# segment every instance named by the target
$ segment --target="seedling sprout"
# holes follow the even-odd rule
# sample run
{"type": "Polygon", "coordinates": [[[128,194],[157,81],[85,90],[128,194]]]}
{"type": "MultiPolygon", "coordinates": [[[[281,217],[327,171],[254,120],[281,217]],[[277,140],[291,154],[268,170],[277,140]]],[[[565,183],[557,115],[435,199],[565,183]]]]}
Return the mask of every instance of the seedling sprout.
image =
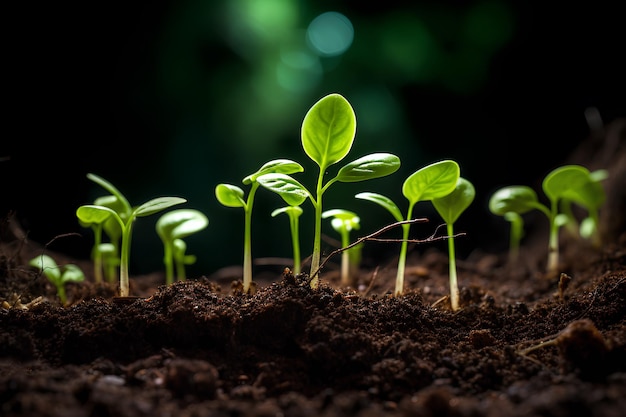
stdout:
{"type": "Polygon", "coordinates": [[[160,217],[156,223],[156,230],[164,245],[164,263],[166,270],[166,284],[168,285],[173,283],[175,279],[174,271],[176,267],[176,278],[181,281],[186,279],[185,266],[191,264],[195,263],[195,257],[191,255],[186,255],[186,244],[182,239],[200,231],[206,228],[209,224],[208,217],[198,210],[192,209],[178,209],[167,212],[160,217]]]}
{"type": "Polygon", "coordinates": [[[303,212],[302,208],[296,205],[292,206],[287,206],[276,209],[270,215],[274,217],[281,213],[286,213],[289,218],[290,231],[292,240],[293,264],[293,272],[296,276],[301,273],[301,261],[299,235],[299,218],[303,212]]]}
{"type": "MultiPolygon", "coordinates": [[[[360,218],[353,212],[341,209],[333,209],[322,212],[322,219],[331,218],[331,226],[341,235],[341,247],[348,247],[350,244],[350,231],[360,229],[360,218]]],[[[351,254],[359,252],[362,247],[358,245],[342,252],[341,267],[341,283],[344,287],[353,286],[351,270],[351,254]]],[[[357,260],[359,257],[357,253],[357,260]]]]}
{"type": "Polygon", "coordinates": [[[85,277],[83,272],[76,264],[68,264],[60,267],[53,258],[48,255],[43,254],[30,260],[29,265],[36,268],[45,275],[48,279],[55,287],[60,301],[63,306],[67,305],[67,298],[65,286],[67,282],[79,282],[84,281],[85,277]]]}
{"type": "Polygon", "coordinates": [[[319,275],[321,251],[321,223],[323,208],[323,195],[334,182],[357,182],[387,176],[399,169],[401,160],[396,156],[388,153],[376,153],[364,156],[342,167],[336,176],[324,183],[324,178],[330,166],[344,159],[351,149],[356,133],[356,116],[349,102],[341,94],[333,93],[322,98],[309,109],[303,121],[301,131],[301,139],[304,152],[319,166],[319,171],[315,191],[311,192],[300,183],[288,175],[277,173],[262,175],[257,178],[258,182],[266,188],[277,193],[291,206],[294,199],[301,202],[308,198],[313,204],[315,211],[314,240],[310,271],[310,288],[317,288],[319,284],[319,275]]]}
{"type": "Polygon", "coordinates": [[[125,297],[129,296],[129,269],[130,246],[132,234],[132,227],[136,218],[148,216],[162,211],[170,207],[186,202],[188,200],[177,197],[159,197],[148,201],[135,208],[132,208],[125,197],[110,183],[102,178],[93,174],[88,174],[88,178],[99,184],[117,197],[124,207],[124,211],[119,213],[108,207],[97,205],[84,205],[79,207],[76,212],[78,220],[86,224],[90,224],[96,222],[101,222],[103,217],[112,216],[118,223],[122,231],[120,257],[120,296],[125,297]]]}
{"type": "Polygon", "coordinates": [[[436,210],[446,223],[448,240],[450,293],[451,306],[453,311],[459,310],[459,294],[456,265],[454,237],[454,224],[462,213],[467,209],[474,199],[475,195],[475,189],[472,183],[461,176],[457,182],[456,187],[452,192],[445,196],[432,199],[432,203],[436,210]]]}
{"type": "MultiPolygon", "coordinates": [[[[355,198],[371,201],[378,204],[388,210],[397,221],[411,220],[414,206],[421,201],[427,201],[442,197],[452,192],[455,188],[460,175],[459,165],[453,160],[443,160],[424,167],[410,175],[403,184],[402,193],[409,201],[406,218],[403,218],[400,209],[391,199],[381,194],[366,192],[357,194],[355,198]]],[[[402,224],[402,240],[398,264],[394,295],[399,295],[403,293],[404,277],[408,245],[408,240],[411,223],[407,222],[402,224]]]]}
{"type": "MultiPolygon", "coordinates": [[[[234,185],[222,183],[217,185],[215,189],[215,194],[218,201],[223,205],[227,207],[241,207],[244,211],[244,237],[243,282],[243,293],[249,293],[252,282],[252,262],[251,239],[251,230],[252,212],[255,194],[259,186],[258,177],[265,174],[275,173],[279,173],[283,175],[301,172],[305,169],[299,163],[286,159],[277,159],[264,164],[259,170],[252,174],[247,176],[242,180],[243,184],[251,186],[248,197],[244,200],[245,192],[239,187],[234,185]]],[[[305,198],[292,198],[287,202],[291,205],[298,205],[302,203],[305,198]]]]}

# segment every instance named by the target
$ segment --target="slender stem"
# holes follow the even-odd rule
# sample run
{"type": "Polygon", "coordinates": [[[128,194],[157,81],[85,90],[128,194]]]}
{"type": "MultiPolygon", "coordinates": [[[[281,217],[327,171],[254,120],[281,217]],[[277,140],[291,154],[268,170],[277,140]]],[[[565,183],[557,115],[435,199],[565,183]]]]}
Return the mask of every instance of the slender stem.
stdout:
{"type": "Polygon", "coordinates": [[[456,265],[455,254],[454,235],[453,228],[453,224],[450,222],[447,226],[448,241],[449,263],[450,296],[452,309],[453,311],[457,311],[459,308],[459,290],[458,286],[456,265]]]}
{"type": "Polygon", "coordinates": [[[312,254],[310,272],[311,270],[311,276],[310,287],[314,289],[318,288],[319,284],[319,269],[321,253],[321,230],[322,208],[322,202],[323,188],[322,190],[323,177],[325,169],[324,170],[321,166],[316,189],[316,201],[314,201],[315,213],[314,245],[312,254]]]}
{"type": "Polygon", "coordinates": [[[291,234],[292,238],[293,256],[293,260],[294,274],[296,275],[300,274],[301,270],[301,260],[299,240],[299,226],[298,215],[289,213],[291,234]]]}
{"type": "MultiPolygon", "coordinates": [[[[349,286],[353,283],[351,281],[350,270],[350,266],[349,251],[347,250],[342,252],[341,267],[341,282],[343,286],[349,286]]],[[[347,247],[349,244],[349,231],[345,230],[341,232],[342,242],[342,247],[347,247]]]]}
{"type": "MultiPolygon", "coordinates": [[[[399,257],[398,264],[394,294],[397,296],[403,294],[404,278],[406,264],[406,260],[408,248],[408,240],[410,229],[410,224],[403,224],[402,227],[403,233],[402,238],[402,242],[399,257]]],[[[411,219],[412,212],[414,205],[410,203],[408,210],[406,219],[411,219]]]]}
{"type": "Polygon", "coordinates": [[[559,255],[559,227],[555,221],[557,214],[557,204],[555,200],[551,205],[550,220],[549,244],[548,251],[548,256],[547,271],[549,275],[554,274],[558,271],[559,255]]]}
{"type": "Polygon", "coordinates": [[[94,274],[95,282],[99,283],[103,281],[103,258],[102,254],[100,250],[100,245],[102,241],[102,223],[95,225],[94,230],[94,247],[93,251],[94,269],[94,274]]]}
{"type": "Polygon", "coordinates": [[[134,217],[131,216],[126,225],[124,225],[122,232],[122,242],[120,264],[120,296],[125,297],[129,296],[129,262],[131,242],[131,234],[134,217]]]}
{"type": "Polygon", "coordinates": [[[252,213],[254,198],[254,196],[260,184],[255,181],[252,184],[247,200],[246,205],[244,208],[245,215],[244,226],[244,251],[243,274],[243,292],[248,294],[252,281],[252,263],[251,240],[251,229],[252,213]]]}

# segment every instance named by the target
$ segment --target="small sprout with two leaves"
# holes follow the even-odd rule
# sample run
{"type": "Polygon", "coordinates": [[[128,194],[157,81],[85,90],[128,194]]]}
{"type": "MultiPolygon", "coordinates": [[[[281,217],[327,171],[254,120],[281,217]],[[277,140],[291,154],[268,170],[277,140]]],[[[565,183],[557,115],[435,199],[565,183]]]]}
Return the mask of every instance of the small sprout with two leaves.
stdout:
{"type": "Polygon", "coordinates": [[[156,230],[164,245],[164,263],[166,270],[166,284],[168,285],[173,283],[175,279],[182,281],[186,279],[185,265],[190,265],[196,262],[196,257],[192,255],[186,255],[186,244],[182,239],[206,228],[209,223],[209,219],[203,213],[198,210],[192,209],[177,209],[165,213],[156,222],[156,230]]]}
{"type": "MultiPolygon", "coordinates": [[[[360,217],[354,212],[342,209],[333,209],[322,212],[322,219],[331,218],[331,226],[341,235],[341,247],[346,249],[350,244],[350,231],[360,229],[360,217]]],[[[342,250],[341,269],[341,285],[345,287],[354,286],[354,269],[359,267],[360,259],[360,254],[363,246],[360,244],[343,251],[342,250]]]]}
{"type": "Polygon", "coordinates": [[[65,286],[68,282],[80,282],[85,280],[85,276],[82,270],[75,264],[68,264],[60,267],[53,258],[45,254],[41,254],[43,255],[37,256],[29,261],[29,266],[36,268],[47,277],[50,282],[55,286],[60,301],[63,306],[67,305],[67,298],[65,286]]]}
{"type": "MultiPolygon", "coordinates": [[[[106,271],[107,282],[114,282],[115,276],[111,275],[112,269],[112,265],[119,265],[119,260],[116,261],[112,253],[119,254],[119,243],[121,236],[122,230],[117,222],[109,216],[93,217],[91,224],[79,219],[80,226],[92,228],[94,235],[94,244],[91,255],[94,265],[94,274],[95,282],[99,283],[103,281],[103,270],[106,271]],[[110,243],[102,243],[103,231],[110,238],[110,243]],[[108,251],[104,254],[102,250],[108,251]]],[[[95,205],[108,207],[121,214],[125,208],[122,202],[115,195],[108,195],[97,198],[94,202],[95,205]]]]}
{"type": "MultiPolygon", "coordinates": [[[[267,162],[259,170],[252,174],[247,176],[242,180],[243,184],[251,186],[248,197],[244,199],[245,193],[241,188],[235,185],[223,183],[217,185],[215,189],[215,195],[218,201],[223,205],[227,207],[241,207],[244,211],[244,232],[243,277],[243,293],[249,293],[252,282],[252,261],[251,238],[251,230],[252,212],[255,194],[260,184],[257,179],[264,174],[275,173],[279,173],[282,175],[301,172],[305,169],[298,163],[287,159],[278,159],[267,162]]],[[[300,205],[304,200],[304,198],[298,198],[297,200],[289,199],[288,204],[293,205],[300,205]]]]}
{"type": "Polygon", "coordinates": [[[314,206],[314,239],[309,278],[311,288],[318,289],[321,251],[321,223],[323,208],[323,195],[334,182],[357,182],[387,176],[398,170],[400,166],[400,160],[397,156],[387,153],[376,153],[367,155],[347,164],[340,169],[337,175],[324,182],[329,167],[344,159],[350,151],[356,135],[356,116],[350,103],[341,94],[333,93],[322,98],[309,109],[303,121],[301,131],[301,142],[306,155],[318,165],[319,169],[315,191],[311,192],[299,182],[284,173],[272,173],[259,176],[257,180],[262,186],[278,194],[290,205],[298,205],[308,198],[314,206]]]}
{"type": "Polygon", "coordinates": [[[459,164],[452,160],[444,160],[425,166],[412,174],[403,182],[402,192],[409,202],[406,218],[404,218],[398,206],[389,198],[381,194],[366,192],[357,194],[355,198],[371,201],[378,204],[390,212],[397,221],[402,222],[402,240],[398,264],[394,294],[399,295],[403,294],[404,279],[410,227],[410,223],[405,221],[411,220],[414,206],[421,201],[428,201],[446,196],[455,190],[460,174],[459,164]]]}
{"type": "Polygon", "coordinates": [[[302,208],[297,205],[291,205],[275,209],[270,215],[274,217],[282,213],[286,213],[289,218],[290,231],[292,240],[293,264],[293,274],[297,275],[301,273],[301,257],[300,252],[299,229],[299,218],[303,212],[302,208]]]}
{"type": "Polygon", "coordinates": [[[449,258],[450,299],[452,310],[456,312],[459,308],[459,292],[457,278],[454,238],[454,224],[462,213],[468,208],[475,198],[475,189],[472,183],[463,177],[459,177],[455,189],[450,193],[442,197],[432,198],[432,203],[438,213],[446,223],[449,258]]]}
{"type": "MultiPolygon", "coordinates": [[[[571,209],[571,204],[575,203],[587,210],[588,215],[581,223],[578,229],[580,236],[591,239],[592,243],[597,246],[601,243],[598,228],[598,212],[605,200],[605,194],[600,182],[607,177],[607,171],[601,170],[591,172],[585,167],[578,165],[566,165],[557,168],[548,173],[542,183],[542,188],[550,203],[549,207],[539,202],[537,195],[529,186],[517,185],[502,187],[492,194],[489,203],[489,207],[493,214],[511,217],[517,223],[512,223],[512,227],[520,228],[521,219],[509,213],[515,213],[519,216],[536,208],[546,215],[549,221],[549,232],[547,274],[551,276],[557,276],[559,264],[559,227],[566,226],[570,230],[575,229],[576,220],[571,209]]],[[[514,259],[521,234],[518,230],[512,230],[510,256],[514,259]]]]}
{"type": "Polygon", "coordinates": [[[88,173],[88,178],[100,185],[116,197],[121,204],[122,210],[119,212],[109,207],[98,205],[85,205],[81,206],[77,209],[76,214],[80,222],[84,224],[97,224],[102,223],[111,217],[117,222],[121,229],[120,270],[120,297],[129,297],[129,262],[132,232],[134,222],[136,218],[148,216],[162,211],[173,206],[184,203],[188,200],[177,197],[159,197],[148,201],[135,208],[131,207],[126,198],[108,181],[94,174],[88,173]]]}

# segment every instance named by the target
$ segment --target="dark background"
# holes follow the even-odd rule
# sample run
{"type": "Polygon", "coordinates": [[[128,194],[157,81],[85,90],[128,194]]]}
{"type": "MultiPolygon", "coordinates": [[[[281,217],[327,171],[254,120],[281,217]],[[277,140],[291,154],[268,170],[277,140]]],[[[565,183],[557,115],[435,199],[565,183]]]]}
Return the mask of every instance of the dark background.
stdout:
{"type": "MultiPolygon", "coordinates": [[[[307,170],[297,178],[312,188],[318,167],[301,151],[300,126],[305,113],[319,98],[336,91],[351,101],[357,116],[357,135],[351,153],[332,170],[369,152],[393,152],[402,159],[402,168],[390,177],[363,183],[333,185],[325,195],[324,208],[347,208],[363,218],[359,237],[392,222],[391,215],[371,203],[356,201],[353,194],[366,190],[387,194],[406,212],[407,202],[401,194],[402,181],[417,169],[437,160],[451,158],[460,163],[462,175],[476,185],[476,199],[455,225],[468,236],[458,240],[457,257],[466,257],[475,249],[498,250],[507,244],[508,224],[487,211],[488,196],[500,186],[525,183],[539,191],[542,177],[564,162],[570,152],[590,134],[584,111],[595,107],[606,124],[625,113],[624,28],[618,6],[602,2],[556,5],[539,2],[505,1],[385,2],[372,4],[344,1],[164,1],[32,3],[8,6],[5,12],[5,131],[1,140],[2,212],[14,212],[31,239],[44,244],[61,234],[76,232],[82,235],[59,238],[49,248],[87,259],[92,233],[76,224],[75,209],[105,193],[84,176],[90,171],[110,180],[135,206],[157,196],[179,196],[189,199],[184,207],[202,210],[209,218],[209,228],[188,239],[189,251],[200,258],[188,275],[209,275],[218,268],[241,263],[244,210],[220,206],[213,195],[216,184],[224,182],[243,186],[240,181],[270,159],[287,158],[299,161],[307,170]],[[285,66],[286,51],[308,53],[303,33],[313,18],[326,11],[337,11],[352,21],[355,39],[347,51],[338,57],[315,57],[313,71],[285,66]],[[286,72],[292,84],[281,86],[276,75],[286,72]]],[[[287,218],[271,218],[269,213],[284,203],[276,196],[259,189],[253,217],[253,257],[291,256],[287,218]]],[[[136,221],[130,273],[150,272],[161,268],[162,246],[153,228],[157,215],[136,221]]],[[[429,203],[419,203],[414,216],[431,218],[429,224],[413,228],[413,237],[427,237],[440,222],[429,203]]],[[[311,251],[312,206],[306,201],[301,221],[303,257],[311,251]]],[[[397,251],[397,246],[372,244],[365,248],[373,255],[397,251]]],[[[337,238],[328,223],[324,233],[337,238]]]]}

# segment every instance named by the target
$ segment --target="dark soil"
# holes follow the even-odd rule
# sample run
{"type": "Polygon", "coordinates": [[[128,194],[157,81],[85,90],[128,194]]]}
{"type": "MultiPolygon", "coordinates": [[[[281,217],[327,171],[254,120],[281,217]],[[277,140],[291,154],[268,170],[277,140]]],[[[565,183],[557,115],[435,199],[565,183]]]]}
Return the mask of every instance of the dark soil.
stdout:
{"type": "MultiPolygon", "coordinates": [[[[505,253],[485,253],[478,250],[457,263],[462,308],[455,313],[448,307],[448,257],[440,248],[426,244],[410,253],[404,296],[390,296],[395,278],[395,258],[361,269],[354,288],[340,288],[337,265],[331,263],[322,271],[321,287],[313,291],[306,283],[306,276],[293,276],[289,271],[255,275],[258,290],[253,296],[237,293],[231,283],[233,277],[223,271],[166,286],[162,274],[131,277],[131,299],[121,303],[113,285],[88,281],[68,286],[69,306],[60,306],[53,287],[28,265],[28,260],[46,249],[31,241],[11,217],[3,220],[0,253],[0,315],[0,413],[4,416],[479,416],[623,416],[626,409],[626,238],[625,223],[626,158],[622,123],[617,141],[591,139],[566,162],[581,163],[591,169],[608,168],[610,176],[606,183],[608,199],[602,213],[603,247],[595,248],[583,241],[561,235],[561,276],[546,276],[547,240],[544,230],[529,231],[518,264],[509,264],[505,253]]],[[[73,261],[89,272],[90,264],[48,251],[60,264],[73,261]]]]}

